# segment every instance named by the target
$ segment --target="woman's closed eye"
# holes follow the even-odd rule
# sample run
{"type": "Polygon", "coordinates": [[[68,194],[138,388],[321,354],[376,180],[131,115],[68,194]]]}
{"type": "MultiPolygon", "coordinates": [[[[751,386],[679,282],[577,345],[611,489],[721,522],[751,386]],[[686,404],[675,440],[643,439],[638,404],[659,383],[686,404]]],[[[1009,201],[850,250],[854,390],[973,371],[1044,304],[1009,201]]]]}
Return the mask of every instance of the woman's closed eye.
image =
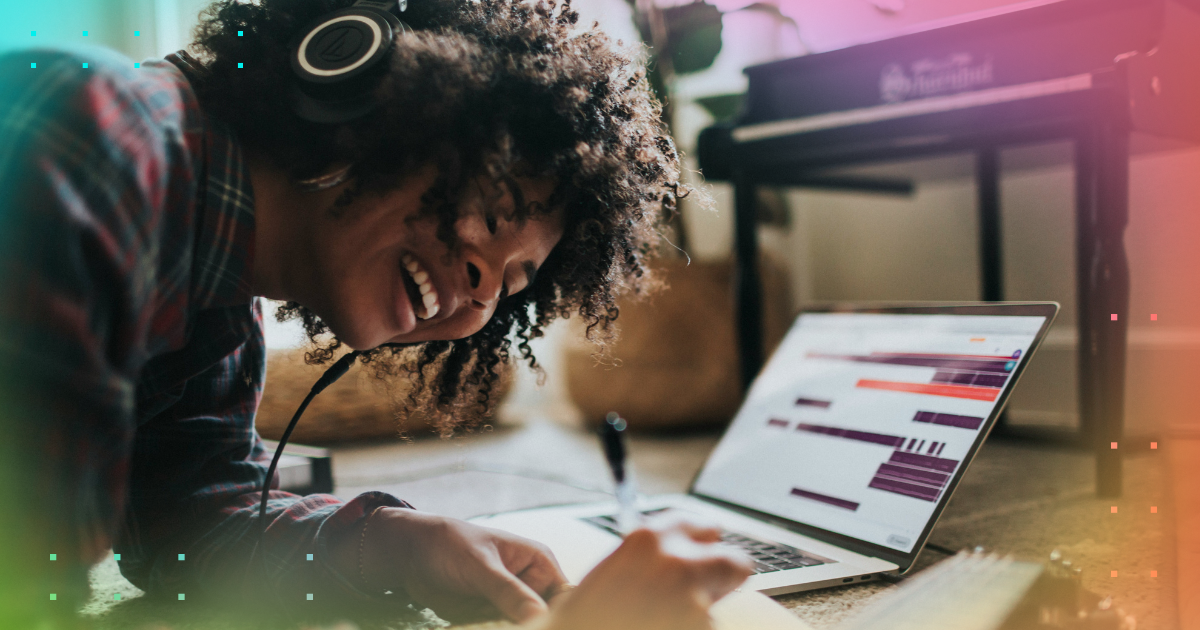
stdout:
{"type": "MultiPolygon", "coordinates": [[[[525,281],[521,287],[516,293],[521,293],[527,289],[532,285],[537,272],[537,268],[532,261],[525,261],[521,263],[521,267],[524,272],[525,281]]],[[[494,236],[498,233],[500,225],[498,215],[491,212],[485,212],[484,215],[485,226],[490,234],[494,236]]],[[[506,272],[498,298],[502,300],[514,294],[510,289],[506,272]]]]}

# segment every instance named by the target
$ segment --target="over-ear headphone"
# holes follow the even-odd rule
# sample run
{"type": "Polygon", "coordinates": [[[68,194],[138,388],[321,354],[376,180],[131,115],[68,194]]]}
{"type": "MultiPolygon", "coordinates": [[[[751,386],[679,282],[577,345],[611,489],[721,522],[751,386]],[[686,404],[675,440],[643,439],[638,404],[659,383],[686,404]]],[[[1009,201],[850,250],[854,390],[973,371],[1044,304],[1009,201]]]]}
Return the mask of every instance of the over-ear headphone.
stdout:
{"type": "Polygon", "coordinates": [[[411,29],[399,20],[399,14],[407,9],[407,0],[358,0],[351,7],[323,15],[305,27],[291,45],[290,60],[295,76],[290,96],[293,111],[303,119],[320,123],[341,123],[363,116],[379,104],[370,94],[386,68],[388,55],[398,35],[411,29]]]}

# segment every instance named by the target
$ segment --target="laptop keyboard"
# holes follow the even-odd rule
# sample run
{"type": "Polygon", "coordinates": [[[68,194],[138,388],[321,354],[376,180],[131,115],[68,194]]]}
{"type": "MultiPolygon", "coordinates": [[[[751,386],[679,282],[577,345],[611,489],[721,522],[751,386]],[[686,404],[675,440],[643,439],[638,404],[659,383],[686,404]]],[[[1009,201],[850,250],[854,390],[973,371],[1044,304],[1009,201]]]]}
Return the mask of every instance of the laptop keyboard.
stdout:
{"type": "MultiPolygon", "coordinates": [[[[722,542],[740,549],[754,560],[754,574],[760,574],[791,569],[830,564],[835,561],[779,543],[766,542],[747,535],[723,530],[721,536],[722,542]]],[[[612,515],[602,515],[580,519],[615,535],[620,535],[617,529],[616,517],[612,515]]],[[[656,510],[645,514],[655,513],[663,510],[656,510]]]]}
{"type": "Polygon", "coordinates": [[[722,531],[722,541],[739,548],[746,552],[755,562],[754,572],[758,574],[790,569],[829,564],[834,561],[779,543],[771,543],[763,541],[738,533],[722,531]]]}

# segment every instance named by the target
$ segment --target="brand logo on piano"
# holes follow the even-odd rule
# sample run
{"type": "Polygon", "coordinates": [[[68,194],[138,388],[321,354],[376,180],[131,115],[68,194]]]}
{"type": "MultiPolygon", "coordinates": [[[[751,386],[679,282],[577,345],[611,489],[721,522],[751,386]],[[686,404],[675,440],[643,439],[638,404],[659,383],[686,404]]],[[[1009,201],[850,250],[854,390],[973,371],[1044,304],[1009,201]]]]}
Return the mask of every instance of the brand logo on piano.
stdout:
{"type": "Polygon", "coordinates": [[[889,64],[883,68],[880,80],[880,91],[882,102],[891,103],[972,90],[993,83],[993,66],[991,57],[978,61],[969,53],[958,53],[943,59],[926,58],[912,63],[907,69],[901,64],[889,64]]]}

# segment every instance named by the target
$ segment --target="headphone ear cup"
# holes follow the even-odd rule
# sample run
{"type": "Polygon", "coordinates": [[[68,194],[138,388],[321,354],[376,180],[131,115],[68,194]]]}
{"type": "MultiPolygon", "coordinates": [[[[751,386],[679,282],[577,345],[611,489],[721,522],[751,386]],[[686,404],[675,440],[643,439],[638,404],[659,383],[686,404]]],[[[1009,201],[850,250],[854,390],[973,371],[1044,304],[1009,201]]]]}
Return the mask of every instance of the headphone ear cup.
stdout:
{"type": "Polygon", "coordinates": [[[309,24],[293,42],[290,51],[290,60],[295,79],[291,95],[294,113],[307,120],[324,123],[344,122],[364,114],[377,105],[370,96],[371,90],[376,86],[398,33],[406,28],[393,14],[364,7],[353,7],[325,15],[309,24]]]}

